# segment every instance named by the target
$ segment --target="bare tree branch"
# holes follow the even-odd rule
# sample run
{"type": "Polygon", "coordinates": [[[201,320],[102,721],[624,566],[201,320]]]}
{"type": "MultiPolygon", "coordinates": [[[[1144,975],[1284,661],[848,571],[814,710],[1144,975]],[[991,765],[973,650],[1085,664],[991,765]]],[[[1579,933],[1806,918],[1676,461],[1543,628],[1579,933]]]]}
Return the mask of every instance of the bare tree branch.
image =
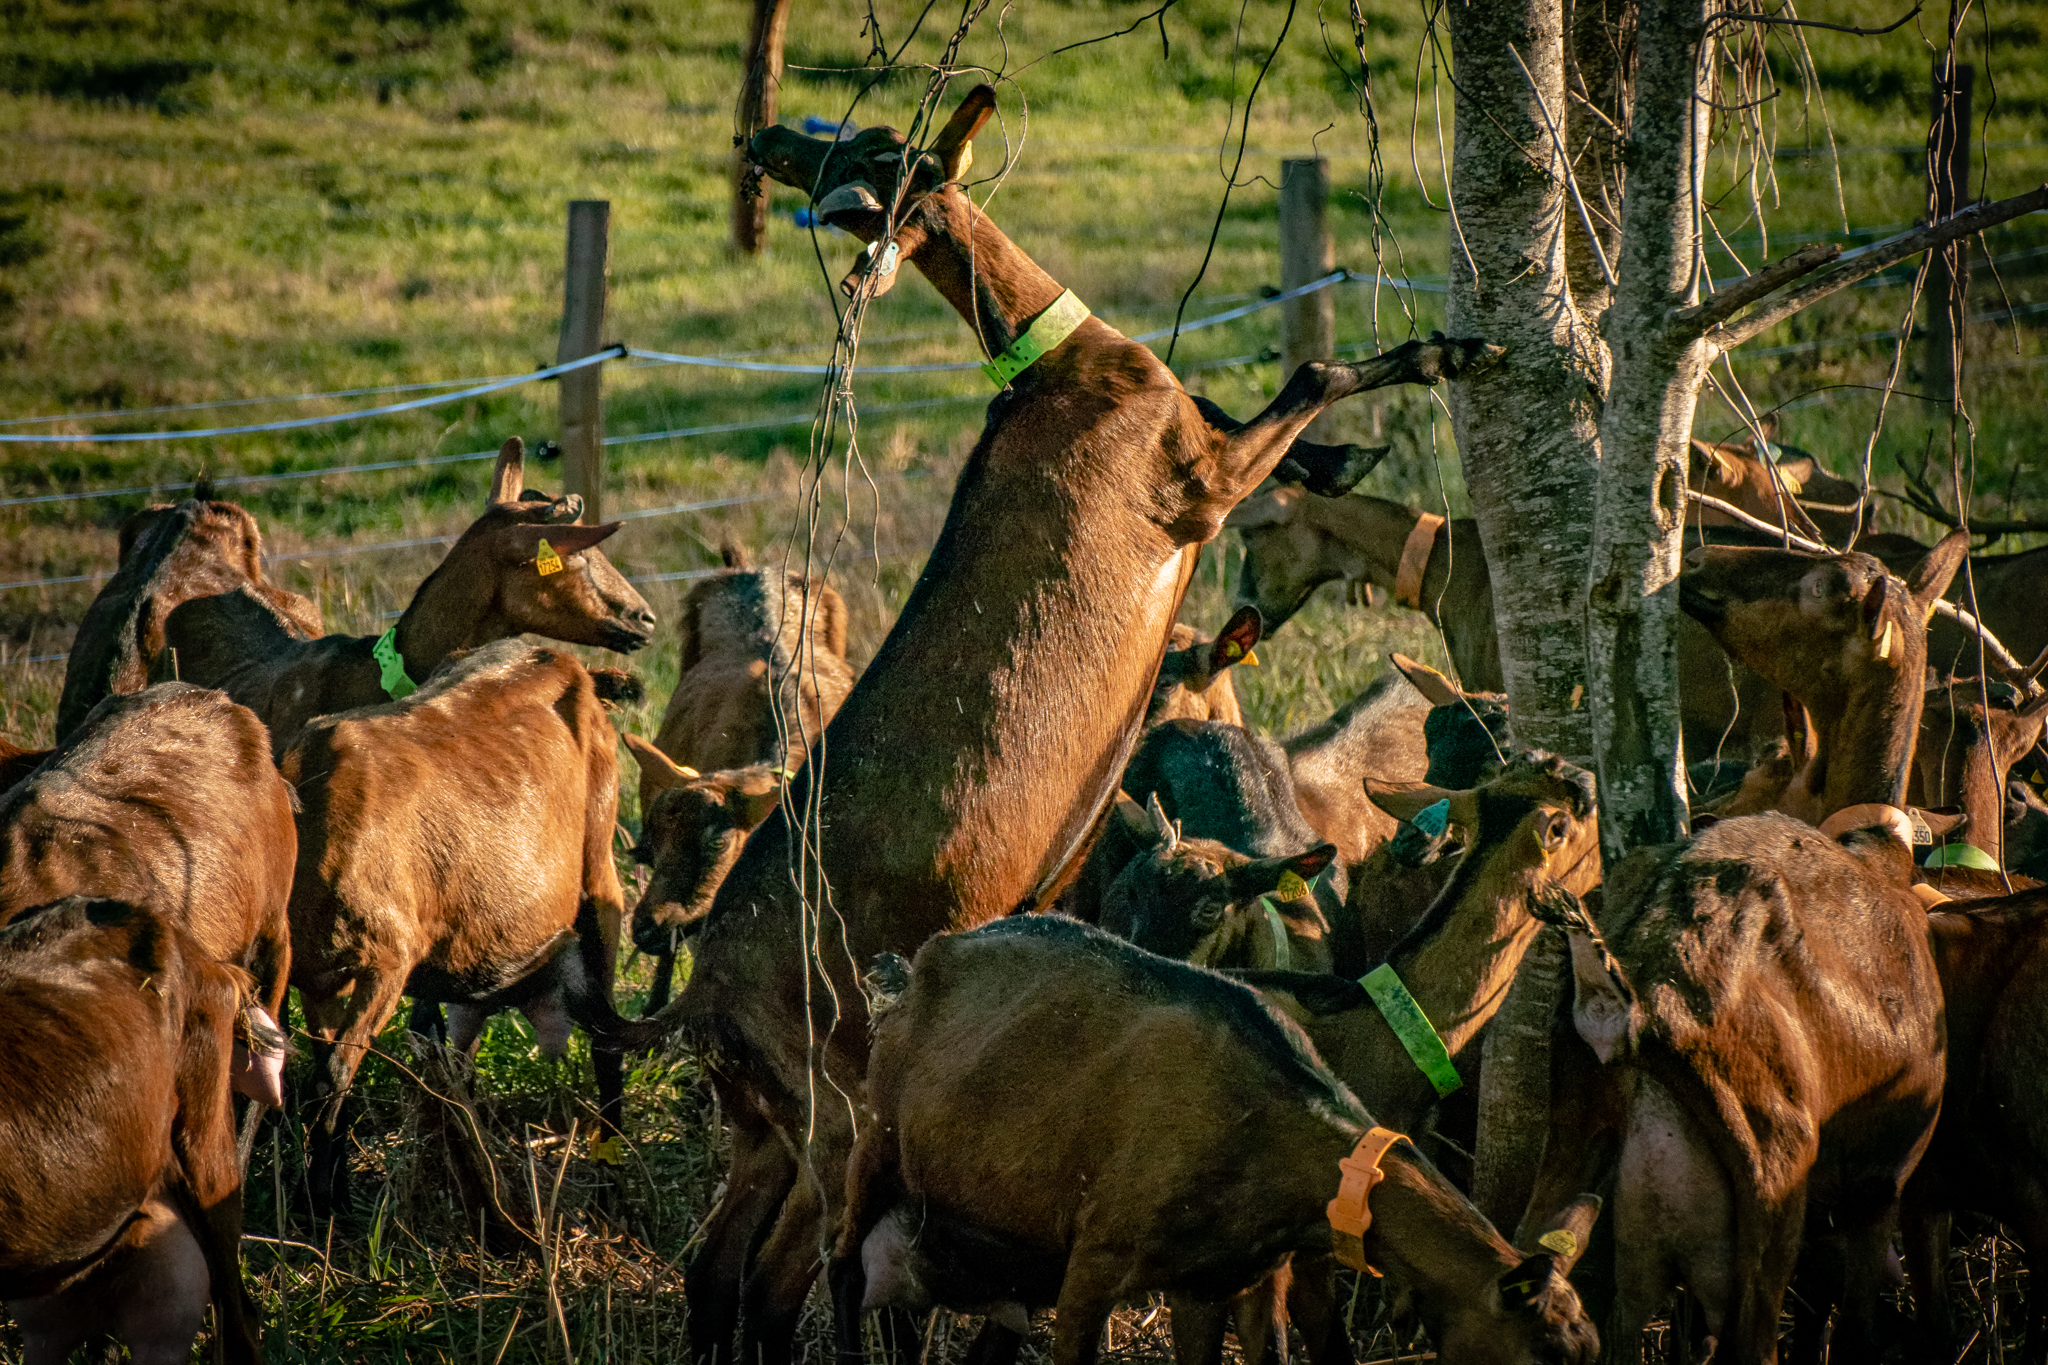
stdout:
{"type": "Polygon", "coordinates": [[[2048,531],[2048,524],[2028,521],[2001,521],[1972,519],[1966,528],[1959,516],[1949,512],[1926,477],[1925,465],[1917,472],[1907,466],[1903,459],[1896,461],[1908,485],[1903,495],[1884,489],[1873,490],[1883,495],[1904,504],[1928,518],[1953,529],[1967,529],[1972,533],[1995,540],[2009,534],[2025,534],[2048,531]]]}
{"type": "Polygon", "coordinates": [[[2001,201],[1977,205],[1946,219],[1913,229],[1882,243],[1739,320],[1707,333],[1724,351],[1741,344],[1819,300],[1872,275],[1897,262],[2026,213],[2048,207],[2048,184],[2027,193],[2001,201]]]}
{"type": "Polygon", "coordinates": [[[1916,3],[1912,10],[1891,24],[1881,28],[1861,28],[1803,19],[1742,13],[1730,10],[1719,11],[1710,19],[1709,32],[1719,25],[1747,22],[1768,26],[1803,27],[1818,28],[1860,36],[1876,36],[1892,32],[1919,15],[1924,7],[1923,3],[1916,3]]]}
{"type": "MultiPolygon", "coordinates": [[[[1944,599],[1936,599],[1932,613],[1952,619],[1963,629],[1979,637],[1991,662],[2010,678],[2035,695],[2042,691],[2025,665],[2021,664],[2000,641],[1967,610],[1944,599]]],[[[1786,542],[1793,548],[1812,554],[1833,555],[1839,552],[1813,540],[1786,531],[1722,500],[1688,489],[1687,498],[1702,506],[1727,515],[1744,525],[1786,542]]]]}
{"type": "Polygon", "coordinates": [[[1673,311],[1672,320],[1696,334],[1702,333],[1724,322],[1742,308],[1791,282],[1835,260],[1841,253],[1841,246],[1833,243],[1818,243],[1807,246],[1778,262],[1760,269],[1697,305],[1673,311]]]}

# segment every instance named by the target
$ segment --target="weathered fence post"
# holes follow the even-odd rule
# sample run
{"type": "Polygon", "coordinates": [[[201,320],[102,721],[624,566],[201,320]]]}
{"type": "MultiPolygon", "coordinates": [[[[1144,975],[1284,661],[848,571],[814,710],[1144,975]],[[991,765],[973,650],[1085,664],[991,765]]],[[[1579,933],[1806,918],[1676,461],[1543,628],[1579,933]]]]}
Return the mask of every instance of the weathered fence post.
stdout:
{"type": "MultiPolygon", "coordinates": [[[[1329,181],[1328,162],[1322,158],[1283,159],[1279,207],[1282,291],[1293,289],[1329,274],[1334,267],[1334,248],[1327,217],[1329,181]]],[[[1305,361],[1330,358],[1335,346],[1335,295],[1326,288],[1281,305],[1282,383],[1305,361]]],[[[1311,439],[1329,441],[1327,417],[1319,417],[1304,431],[1311,439]]]]}
{"type": "MultiPolygon", "coordinates": [[[[608,274],[609,201],[583,200],[569,203],[563,314],[557,364],[577,359],[602,349],[608,274]]],[[[603,473],[602,365],[593,365],[560,377],[558,398],[565,491],[583,496],[586,523],[600,522],[603,473]]]]}
{"type": "MultiPolygon", "coordinates": [[[[1970,155],[1974,66],[1953,63],[1954,47],[1934,55],[1928,167],[1932,220],[1950,217],[1970,203],[1970,155]]],[[[1961,238],[1934,253],[1927,280],[1928,317],[1923,373],[1930,395],[1952,401],[1961,379],[1963,323],[1970,268],[1968,238],[1961,238]]]]}
{"type": "Polygon", "coordinates": [[[744,79],[735,132],[742,144],[735,152],[731,232],[733,249],[746,254],[758,254],[765,249],[768,201],[765,183],[748,192],[749,169],[744,151],[744,140],[776,121],[779,89],[784,67],[784,45],[792,0],[754,0],[744,79]]]}

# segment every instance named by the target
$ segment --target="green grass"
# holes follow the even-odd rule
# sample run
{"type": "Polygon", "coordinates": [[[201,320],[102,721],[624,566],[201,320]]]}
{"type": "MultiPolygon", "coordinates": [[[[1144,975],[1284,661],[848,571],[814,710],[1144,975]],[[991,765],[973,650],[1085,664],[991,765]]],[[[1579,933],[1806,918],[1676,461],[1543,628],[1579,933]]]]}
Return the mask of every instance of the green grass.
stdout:
{"type": "MultiPolygon", "coordinates": [[[[768,254],[736,259],[723,245],[743,6],[656,0],[0,0],[0,419],[397,384],[522,371],[554,359],[566,200],[612,201],[610,336],[655,349],[822,360],[835,327],[830,286],[853,258],[851,239],[796,229],[797,195],[777,188],[768,254]]],[[[631,1092],[635,1160],[613,1175],[568,1147],[588,1073],[542,1063],[510,1017],[487,1037],[476,1091],[508,1180],[553,1188],[562,1255],[534,1261],[480,1255],[418,1130],[418,1094],[393,1064],[364,1069],[363,1221],[333,1239],[285,1219],[276,1192],[295,1162],[287,1141],[253,1175],[250,1255],[280,1361],[561,1359],[669,1359],[681,1335],[677,1264],[722,1172],[709,1097],[688,1061],[641,1072],[631,1092]]],[[[1147,5],[1033,0],[976,24],[962,57],[1015,75],[976,159],[983,174],[1015,155],[990,209],[1019,243],[1113,323],[1131,332],[1166,325],[1203,256],[1223,186],[1216,147],[1279,28],[1282,8],[1231,3],[1185,0],[1158,26],[1055,56],[1053,49],[1131,25],[1147,5]]],[[[1778,140],[1765,246],[1731,157],[1718,155],[1709,185],[1733,251],[1710,254],[1719,277],[1844,228],[1905,224],[1921,212],[1929,15],[1882,39],[1808,30],[1820,89],[1789,89],[1763,110],[1778,140]]],[[[1338,262],[1371,269],[1368,135],[1350,87],[1349,34],[1303,7],[1261,90],[1244,170],[1188,316],[1212,313],[1277,282],[1276,161],[1317,148],[1332,160],[1338,262]]],[[[0,498],[490,450],[508,434],[554,435],[554,394],[539,384],[424,413],[259,437],[0,449],[0,498]]],[[[870,657],[915,579],[987,393],[973,374],[859,378],[861,448],[881,495],[856,497],[838,582],[853,608],[856,663],[870,657]],[[950,405],[890,414],[885,405],[953,395],[950,405]]],[[[606,504],[615,511],[769,491],[771,501],[631,522],[606,548],[631,575],[703,568],[727,535],[765,551],[788,534],[807,436],[802,426],[613,447],[606,504]]],[[[1385,154],[1386,271],[1440,281],[1448,251],[1434,101],[1419,8],[1371,0],[1367,38],[1385,154]]],[[[258,514],[274,552],[363,545],[460,529],[481,505],[488,461],[224,489],[258,514]]],[[[1373,677],[1390,648],[1443,659],[1414,613],[1348,608],[1328,589],[1235,679],[1254,724],[1281,733],[1318,720],[1373,677]]],[[[2048,180],[2048,3],[1973,11],[1970,44],[1994,198],[2048,180]]],[[[2039,317],[1971,337],[1979,515],[2041,511],[2039,317]]],[[[1736,375],[1759,406],[1787,404],[1785,436],[1846,474],[1864,443],[1891,349],[1869,342],[1736,361],[1736,375]]],[[[818,394],[811,378],[612,365],[605,383],[613,435],[810,414],[818,394]]],[[[47,743],[63,664],[22,661],[64,651],[95,583],[0,592],[0,732],[47,743]]],[[[135,496],[0,509],[0,581],[105,573],[135,496]]],[[[1338,428],[1395,447],[1369,491],[1466,510],[1448,425],[1434,397],[1404,393],[1349,405],[1338,428]]],[[[283,561],[273,576],[318,598],[332,630],[379,632],[435,560],[431,548],[283,561]]],[[[862,88],[865,43],[854,6],[797,5],[783,115],[841,116],[862,88]]],[[[1220,365],[1277,344],[1276,312],[1188,335],[1173,357],[1191,385],[1241,414],[1260,406],[1282,379],[1272,361],[1220,365]]],[[[914,279],[875,305],[861,354],[867,364],[972,359],[966,326],[914,279]]],[[[1896,285],[1842,294],[1753,344],[1767,348],[1897,327],[1907,294],[1896,285]]],[[[1947,450],[1946,428],[1923,404],[1894,398],[1876,466],[1947,450]]],[[[1408,334],[1396,299],[1338,289],[1339,338],[1368,349],[1408,334]]],[[[365,405],[368,399],[81,421],[75,431],[252,421],[365,405]]],[[[619,726],[649,733],[676,672],[672,624],[635,665],[651,698],[619,726]]],[[[932,60],[954,20],[937,10],[912,39],[913,4],[877,4],[883,39],[932,60]]],[[[1231,545],[1206,552],[1187,615],[1212,629],[1228,613],[1231,545]]],[[[923,76],[885,79],[852,114],[861,123],[906,120],[923,76]]],[[[2006,263],[2002,285],[2018,306],[2046,301],[2048,254],[2006,263]]],[[[2048,243],[2038,218],[1991,233],[1988,250],[2009,255],[2048,243]]],[[[1159,1353],[1158,1323],[1120,1319],[1124,1354],[1159,1353]]],[[[1867,23],[1865,6],[1822,0],[1806,17],[1867,23]]],[[[1441,295],[1410,295],[1416,329],[1441,326],[1441,295]]],[[[685,584],[650,584],[647,597],[670,622],[685,584]]],[[[1699,434],[1731,435],[1733,418],[1710,396],[1699,434]]],[[[1999,287],[1980,271],[1975,308],[2000,309],[1999,287]]],[[[397,1029],[382,1047],[411,1065],[397,1029]]]]}

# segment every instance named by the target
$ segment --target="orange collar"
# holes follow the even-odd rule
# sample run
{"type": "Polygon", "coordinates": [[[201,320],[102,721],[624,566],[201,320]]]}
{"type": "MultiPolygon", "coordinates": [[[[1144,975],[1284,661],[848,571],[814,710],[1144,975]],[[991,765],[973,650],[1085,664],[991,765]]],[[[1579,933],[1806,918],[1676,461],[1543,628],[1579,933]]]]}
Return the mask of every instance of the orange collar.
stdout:
{"type": "Polygon", "coordinates": [[[1443,516],[1431,513],[1422,513],[1405,540],[1396,573],[1395,596],[1397,603],[1412,609],[1420,609],[1422,584],[1428,561],[1438,533],[1447,521],[1443,516]]]}
{"type": "Polygon", "coordinates": [[[1357,1270],[1378,1274],[1366,1261],[1362,1238],[1373,1222],[1368,1200],[1372,1190],[1386,1176],[1379,1166],[1388,1150],[1396,1143],[1407,1140],[1402,1133],[1374,1126],[1359,1140],[1351,1154],[1340,1160],[1341,1181],[1338,1193],[1327,1205],[1326,1217],[1332,1229],[1334,1254],[1343,1263],[1357,1270]]]}

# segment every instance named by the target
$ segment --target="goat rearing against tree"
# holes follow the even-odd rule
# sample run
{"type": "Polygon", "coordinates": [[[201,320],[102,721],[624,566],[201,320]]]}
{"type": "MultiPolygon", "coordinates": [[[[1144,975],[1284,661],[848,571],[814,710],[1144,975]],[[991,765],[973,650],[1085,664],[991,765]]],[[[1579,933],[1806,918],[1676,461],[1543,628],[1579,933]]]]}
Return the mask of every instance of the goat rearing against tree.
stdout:
{"type": "MultiPolygon", "coordinates": [[[[690,984],[664,1018],[706,1055],[734,1136],[731,1173],[687,1277],[698,1358],[786,1361],[821,1239],[843,1196],[838,1180],[853,1138],[849,1095],[867,1069],[867,1012],[856,980],[879,951],[911,952],[935,932],[965,928],[1052,897],[1117,788],[1201,544],[1215,536],[1230,508],[1279,464],[1304,426],[1332,401],[1373,387],[1464,376],[1494,352],[1480,341],[1413,342],[1374,360],[1303,365],[1264,414],[1228,433],[1211,423],[1156,356],[1097,319],[1084,317],[1027,368],[1012,371],[957,485],[945,527],[896,625],[827,731],[827,761],[800,772],[788,803],[750,840],[703,925],[690,984]],[[791,875],[799,839],[833,894],[822,922],[791,875]],[[818,811],[800,837],[785,811],[818,811]],[[744,1297],[747,1341],[731,1355],[744,1297]]],[[[988,352],[1003,355],[1065,292],[996,228],[957,184],[995,93],[978,86],[923,153],[886,127],[835,144],[771,127],[752,138],[749,155],[775,179],[810,192],[822,219],[880,247],[865,262],[909,261],[970,321],[988,352]]],[[[1294,450],[1328,488],[1362,472],[1355,447],[1294,450]]]]}

